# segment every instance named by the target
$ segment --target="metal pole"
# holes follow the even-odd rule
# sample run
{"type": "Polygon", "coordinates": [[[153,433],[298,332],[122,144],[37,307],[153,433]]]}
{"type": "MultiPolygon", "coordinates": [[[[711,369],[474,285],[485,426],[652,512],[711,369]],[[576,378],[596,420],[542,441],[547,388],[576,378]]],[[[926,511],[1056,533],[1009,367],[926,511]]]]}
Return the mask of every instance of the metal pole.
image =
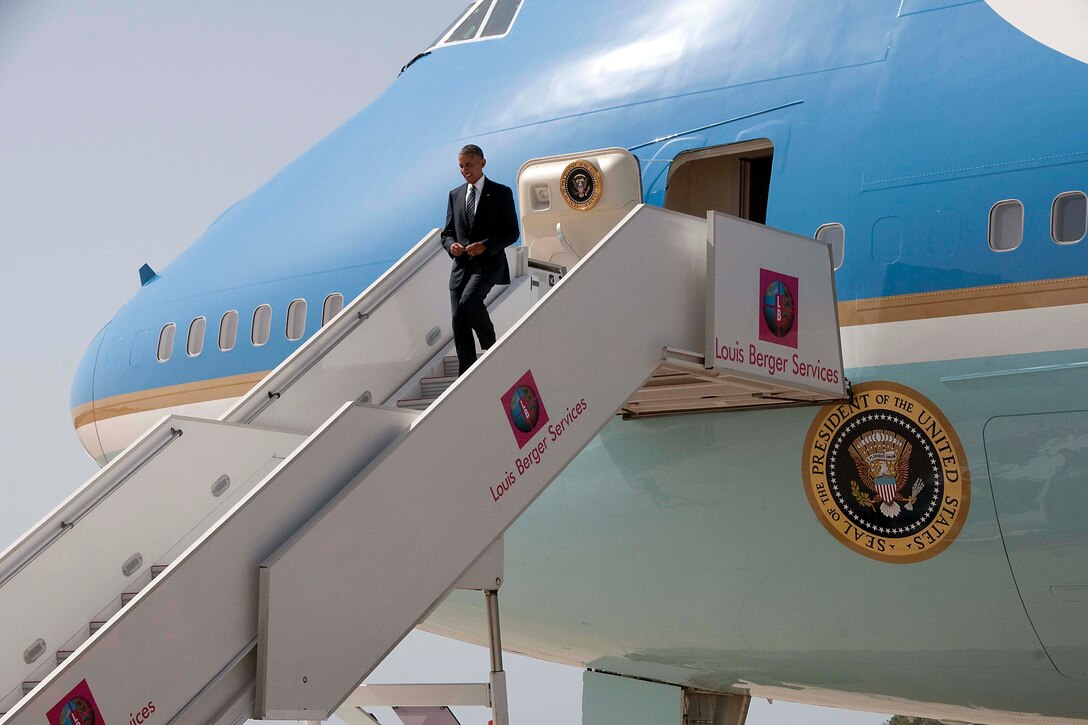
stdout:
{"type": "Polygon", "coordinates": [[[503,670],[501,643],[501,637],[497,596],[498,592],[493,590],[485,590],[489,628],[489,639],[491,654],[491,672],[499,672],[503,670]]]}
{"type": "Polygon", "coordinates": [[[492,707],[494,725],[509,725],[508,707],[506,687],[506,674],[503,670],[499,614],[497,596],[498,592],[494,590],[484,591],[487,607],[491,661],[491,674],[490,678],[492,707]]]}

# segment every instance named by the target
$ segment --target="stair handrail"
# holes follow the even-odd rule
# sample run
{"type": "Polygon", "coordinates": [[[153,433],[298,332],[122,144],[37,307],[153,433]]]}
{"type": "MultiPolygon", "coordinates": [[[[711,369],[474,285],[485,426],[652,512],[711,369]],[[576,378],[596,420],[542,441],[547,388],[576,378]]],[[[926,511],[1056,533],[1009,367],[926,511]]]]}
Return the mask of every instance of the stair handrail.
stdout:
{"type": "Polygon", "coordinates": [[[171,416],[166,416],[153,426],[76,491],[44,517],[40,522],[0,554],[0,589],[139,471],[183,434],[182,428],[170,425],[171,416]]]}
{"type": "Polygon", "coordinates": [[[250,423],[357,328],[375,313],[436,256],[446,252],[441,244],[441,230],[435,227],[331,320],[283,361],[218,419],[223,422],[250,423]]]}
{"type": "MultiPolygon", "coordinates": [[[[444,252],[440,242],[440,230],[435,228],[422,238],[410,251],[359,295],[326,325],[269,374],[220,419],[227,422],[250,422],[316,363],[383,305],[421,269],[437,255],[444,252]]],[[[27,532],[0,553],[0,589],[181,435],[181,428],[164,426],[165,417],[153,426],[27,532]]]]}

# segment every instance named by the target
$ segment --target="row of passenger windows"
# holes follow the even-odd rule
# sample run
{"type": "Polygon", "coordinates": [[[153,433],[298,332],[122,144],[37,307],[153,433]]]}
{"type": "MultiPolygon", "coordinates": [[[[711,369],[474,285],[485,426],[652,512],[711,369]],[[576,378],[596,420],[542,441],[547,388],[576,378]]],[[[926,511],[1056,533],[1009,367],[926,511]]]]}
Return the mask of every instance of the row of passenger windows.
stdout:
{"type": "MultiPolygon", "coordinates": [[[[1057,244],[1074,244],[1083,240],[1088,232],[1088,196],[1078,190],[1060,194],[1054,199],[1051,209],[1051,238],[1057,244]]],[[[1009,251],[1018,247],[1023,239],[1024,206],[1019,200],[1004,200],[994,205],[990,212],[988,230],[989,246],[996,251],[1009,251]]],[[[816,231],[815,238],[831,246],[834,270],[840,268],[844,260],[845,230],[841,223],[824,224],[816,231]]],[[[271,335],[272,307],[263,303],[254,310],[250,332],[250,343],[255,346],[267,345],[271,335]]],[[[291,341],[299,340],[305,335],[307,303],[305,299],[299,298],[291,302],[288,307],[285,329],[286,338],[291,341]]],[[[217,347],[221,351],[230,351],[236,346],[239,320],[238,312],[230,309],[220,318],[217,347]]],[[[202,315],[190,322],[185,350],[189,357],[199,356],[204,349],[207,321],[202,315]]],[[[177,326],[171,321],[163,327],[158,340],[157,359],[161,362],[167,361],[172,357],[177,326]]],[[[325,298],[322,309],[321,325],[323,326],[343,309],[344,297],[339,293],[332,293],[325,298]]]]}
{"type": "MultiPolygon", "coordinates": [[[[267,345],[271,337],[272,307],[263,303],[254,310],[250,332],[250,341],[253,346],[267,345]]],[[[289,341],[297,341],[305,335],[307,304],[306,300],[299,298],[289,304],[286,317],[285,336],[289,341]]],[[[230,351],[237,345],[239,315],[237,311],[231,310],[223,314],[219,322],[218,347],[220,351],[230,351]]],[[[190,357],[199,356],[204,350],[207,322],[205,317],[197,316],[189,325],[186,343],[186,354],[190,357]]],[[[172,357],[176,333],[176,324],[171,322],[163,326],[159,336],[157,351],[158,362],[166,362],[172,357]]],[[[343,309],[344,297],[339,293],[332,293],[325,298],[322,309],[321,326],[325,325],[343,309]]]]}
{"type": "MultiPolygon", "coordinates": [[[[1050,218],[1051,237],[1054,243],[1064,245],[1075,244],[1083,240],[1088,232],[1088,196],[1082,191],[1070,191],[1058,195],[1052,202],[1050,218]]],[[[988,241],[991,249],[1001,252],[1014,250],[1023,242],[1024,220],[1024,206],[1018,199],[1002,200],[994,205],[990,211],[988,227],[988,241]]],[[[831,246],[834,269],[839,269],[843,263],[844,255],[845,229],[841,223],[824,224],[816,231],[815,238],[831,246]]]]}
{"type": "MultiPolygon", "coordinates": [[[[1058,244],[1074,244],[1081,241],[1088,231],[1088,196],[1082,191],[1070,191],[1058,195],[1052,202],[1050,220],[1051,239],[1058,244]]],[[[1002,200],[993,206],[990,213],[988,238],[990,247],[996,251],[1009,251],[1018,247],[1023,240],[1024,218],[1024,206],[1018,199],[1002,200]]]]}

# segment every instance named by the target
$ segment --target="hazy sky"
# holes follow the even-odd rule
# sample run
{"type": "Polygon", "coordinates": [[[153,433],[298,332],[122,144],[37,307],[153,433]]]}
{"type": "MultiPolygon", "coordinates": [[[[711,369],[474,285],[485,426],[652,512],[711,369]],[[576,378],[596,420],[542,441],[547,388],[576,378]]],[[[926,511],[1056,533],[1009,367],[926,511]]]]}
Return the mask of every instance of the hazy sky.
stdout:
{"type": "MultiPolygon", "coordinates": [[[[376,97],[415,53],[424,48],[466,4],[468,0],[413,0],[394,4],[360,0],[188,0],[184,2],[51,2],[47,0],[0,0],[0,241],[6,273],[0,294],[5,324],[0,340],[0,372],[6,384],[0,403],[0,549],[18,537],[97,470],[77,442],[68,413],[69,387],[77,364],[92,337],[139,287],[137,269],[146,261],[159,270],[201,234],[211,221],[376,97]]],[[[577,722],[581,711],[581,671],[508,655],[513,723],[523,725],[577,722]]],[[[484,681],[488,669],[487,650],[416,633],[371,678],[383,681],[484,681]]],[[[762,702],[754,702],[749,724],[822,723],[873,725],[886,717],[762,702]]],[[[466,725],[487,723],[485,711],[459,711],[466,725]]]]}

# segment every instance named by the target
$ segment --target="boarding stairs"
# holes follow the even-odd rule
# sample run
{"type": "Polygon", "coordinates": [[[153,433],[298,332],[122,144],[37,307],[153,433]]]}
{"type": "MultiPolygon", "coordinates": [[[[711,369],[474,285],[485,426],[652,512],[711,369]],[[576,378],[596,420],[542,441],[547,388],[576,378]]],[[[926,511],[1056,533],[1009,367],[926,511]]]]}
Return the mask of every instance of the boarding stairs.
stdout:
{"type": "Polygon", "coordinates": [[[506,723],[496,593],[502,581],[501,535],[617,412],[630,417],[821,402],[846,396],[827,246],[717,214],[703,220],[638,203],[637,163],[625,151],[611,150],[529,162],[518,177],[526,247],[510,250],[515,280],[488,300],[500,339],[464,376],[453,379],[446,285],[449,263],[435,230],[217,421],[168,415],[0,556],[0,711],[0,724],[60,722],[62,708],[86,707],[106,722],[237,723],[250,718],[320,720],[337,713],[350,723],[372,722],[365,709],[384,703],[439,715],[439,696],[494,708],[497,725],[506,723]],[[494,662],[489,685],[393,691],[358,685],[413,628],[457,587],[486,592],[494,662]],[[714,279],[757,274],[773,262],[805,290],[806,322],[796,349],[833,363],[842,385],[820,385],[718,359],[718,338],[755,345],[753,297],[728,298],[738,280],[716,285],[714,279]],[[572,215],[559,204],[561,172],[574,159],[587,159],[602,172],[605,186],[598,210],[572,215]],[[613,169],[634,164],[635,184],[611,183],[613,169]]]}

